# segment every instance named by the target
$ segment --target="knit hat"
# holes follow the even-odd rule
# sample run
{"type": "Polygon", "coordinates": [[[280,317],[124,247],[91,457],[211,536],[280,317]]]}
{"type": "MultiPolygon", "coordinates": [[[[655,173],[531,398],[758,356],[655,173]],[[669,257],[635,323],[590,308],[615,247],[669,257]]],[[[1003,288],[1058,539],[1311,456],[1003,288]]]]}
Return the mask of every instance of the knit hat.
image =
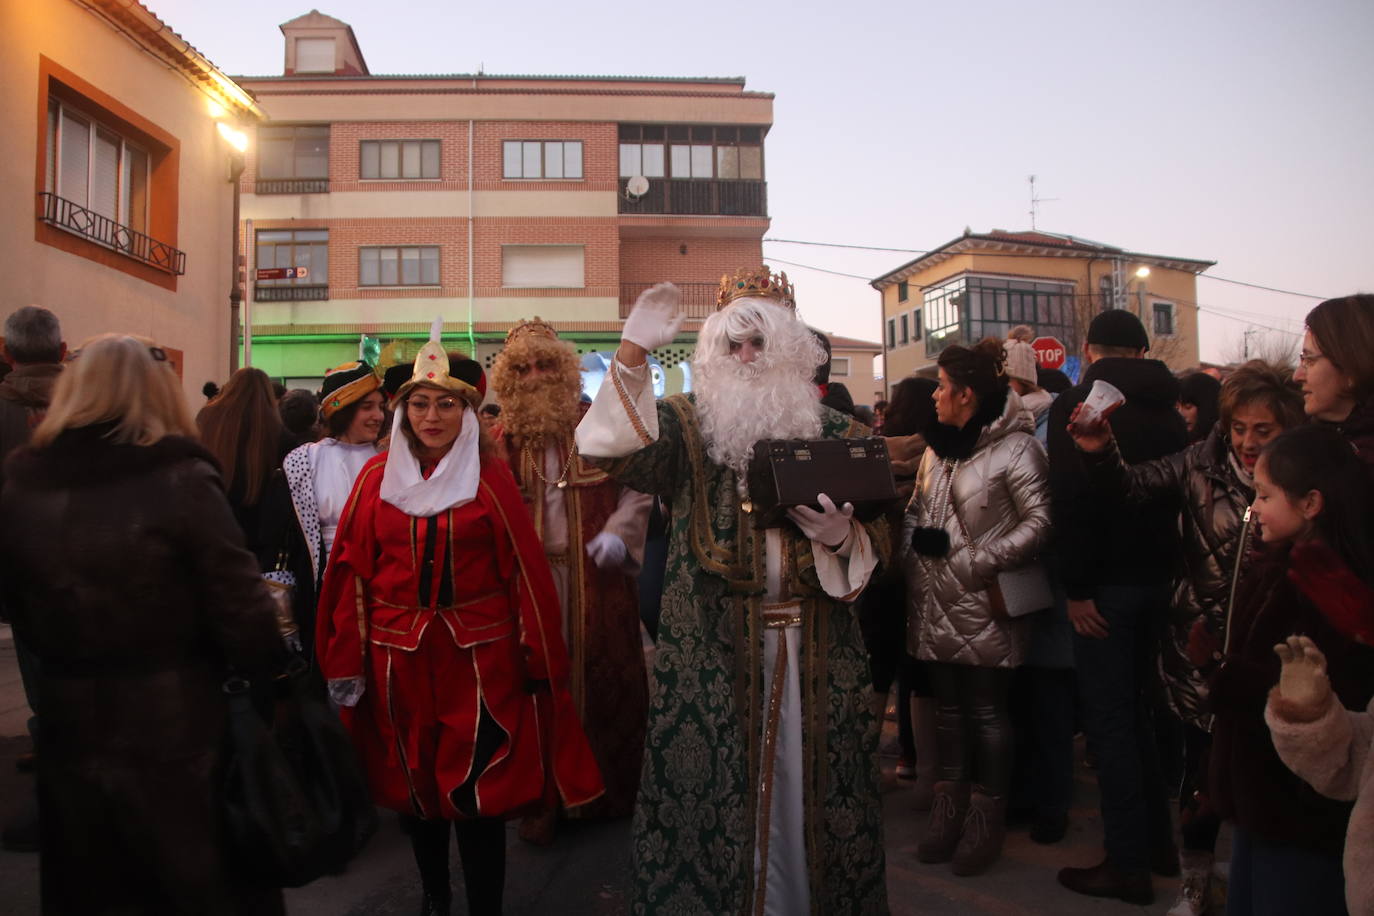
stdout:
{"type": "Polygon", "coordinates": [[[1149,350],[1150,342],[1144,327],[1139,318],[1129,311],[1122,309],[1110,309],[1095,316],[1089,326],[1086,343],[1090,345],[1120,347],[1134,349],[1149,350]]]}
{"type": "Polygon", "coordinates": [[[1018,379],[1032,385],[1037,385],[1037,361],[1033,347],[1029,343],[1016,339],[1009,339],[1004,342],[1003,347],[1005,355],[1005,372],[1012,379],[1018,379]]]}

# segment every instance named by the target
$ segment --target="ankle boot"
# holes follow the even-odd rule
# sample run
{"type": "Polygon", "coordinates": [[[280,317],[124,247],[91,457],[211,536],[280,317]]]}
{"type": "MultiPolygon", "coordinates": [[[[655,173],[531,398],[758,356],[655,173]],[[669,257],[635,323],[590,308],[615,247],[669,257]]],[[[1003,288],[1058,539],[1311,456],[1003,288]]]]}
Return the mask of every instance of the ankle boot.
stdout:
{"type": "Polygon", "coordinates": [[[953,855],[958,843],[969,805],[970,789],[968,782],[941,781],[934,784],[934,796],[926,832],[918,846],[917,856],[919,861],[929,864],[948,862],[953,855]]]}
{"type": "Polygon", "coordinates": [[[954,874],[961,876],[971,876],[982,872],[1000,857],[1005,838],[1006,795],[990,795],[982,786],[975,786],[973,791],[958,845],[953,854],[951,869],[954,874]]]}
{"type": "Polygon", "coordinates": [[[1214,855],[1208,852],[1184,850],[1181,854],[1182,881],[1178,898],[1165,916],[1201,916],[1208,912],[1212,870],[1214,855]]]}
{"type": "Polygon", "coordinates": [[[928,697],[913,697],[911,705],[914,729],[914,740],[916,747],[915,776],[913,807],[917,811],[929,811],[934,801],[934,787],[938,778],[938,761],[935,699],[928,697]]]}

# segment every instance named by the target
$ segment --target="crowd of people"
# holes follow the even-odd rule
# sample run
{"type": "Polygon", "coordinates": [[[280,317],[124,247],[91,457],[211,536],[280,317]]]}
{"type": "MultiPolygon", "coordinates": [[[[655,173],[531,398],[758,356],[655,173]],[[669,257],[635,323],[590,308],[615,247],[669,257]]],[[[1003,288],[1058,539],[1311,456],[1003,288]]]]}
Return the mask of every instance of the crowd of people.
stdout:
{"type": "MultiPolygon", "coordinates": [[[[655,399],[648,356],[678,338],[684,317],[677,288],[660,283],[638,297],[600,390],[584,396],[576,350],[541,318],[517,322],[489,367],[443,347],[440,319],[412,361],[384,367],[359,359],[328,372],[318,392],[284,390],[258,368],[236,370],[193,416],[165,351],[146,337],[106,333],[69,352],[54,313],[30,305],[6,319],[0,403],[0,512],[24,522],[0,531],[0,591],[32,712],[43,912],[284,913],[282,889],[236,854],[223,805],[227,677],[263,684],[294,670],[346,730],[373,804],[396,812],[413,849],[421,914],[452,912],[449,830],[456,836],[468,913],[502,912],[508,820],[527,843],[553,844],[565,818],[630,818],[635,913],[887,913],[878,734],[891,697],[898,723],[897,779],[910,781],[909,804],[929,814],[915,856],[967,878],[993,868],[1018,820],[1036,843],[1057,844],[1068,830],[1078,732],[1099,783],[1104,857],[1057,874],[1069,892],[1150,904],[1153,875],[1183,875],[1170,916],[1200,916],[1215,904],[1218,834],[1231,824],[1227,914],[1374,912],[1374,789],[1363,793],[1374,719],[1374,295],[1327,300],[1311,311],[1296,368],[1259,361],[1180,377],[1149,355],[1149,335],[1129,310],[1102,311],[1086,329],[1081,379],[1037,366],[1030,327],[940,351],[935,376],[901,379],[869,413],[828,377],[829,342],[799,319],[793,285],[764,267],[727,274],[692,355],[692,392],[655,399]],[[751,466],[761,440],[862,439],[882,435],[898,499],[864,504],[838,476],[810,502],[771,512],[751,466]]],[[[271,692],[255,697],[266,723],[273,719],[271,692]]]]}

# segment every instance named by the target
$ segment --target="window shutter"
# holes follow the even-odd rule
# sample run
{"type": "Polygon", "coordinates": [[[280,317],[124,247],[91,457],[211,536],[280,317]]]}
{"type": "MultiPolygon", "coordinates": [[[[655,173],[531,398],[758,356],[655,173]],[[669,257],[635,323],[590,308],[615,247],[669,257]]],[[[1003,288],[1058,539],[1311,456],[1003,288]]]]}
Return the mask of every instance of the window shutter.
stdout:
{"type": "Polygon", "coordinates": [[[96,129],[95,158],[92,174],[93,185],[90,196],[90,209],[111,220],[116,220],[118,211],[120,138],[102,129],[96,129]]]}
{"type": "Polygon", "coordinates": [[[331,38],[297,38],[296,43],[296,72],[309,73],[332,73],[336,71],[335,56],[335,40],[331,38]]]}
{"type": "Polygon", "coordinates": [[[88,202],[90,127],[87,123],[64,111],[62,117],[59,184],[58,191],[59,196],[85,207],[88,202]]]}
{"type": "Polygon", "coordinates": [[[502,246],[502,281],[504,287],[545,288],[581,288],[585,287],[584,266],[584,246],[502,246]]]}

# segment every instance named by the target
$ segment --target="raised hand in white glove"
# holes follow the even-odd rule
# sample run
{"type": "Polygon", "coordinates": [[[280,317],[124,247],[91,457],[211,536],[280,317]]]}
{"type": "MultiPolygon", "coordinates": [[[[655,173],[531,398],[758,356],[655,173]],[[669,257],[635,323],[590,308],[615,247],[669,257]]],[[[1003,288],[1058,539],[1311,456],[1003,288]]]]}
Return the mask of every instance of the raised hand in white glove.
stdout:
{"type": "Polygon", "coordinates": [[[807,538],[832,548],[839,547],[850,534],[853,511],[853,504],[845,503],[843,507],[837,508],[831,499],[822,492],[816,499],[822,511],[818,512],[806,506],[799,506],[788,510],[787,514],[807,538]]]}
{"type": "Polygon", "coordinates": [[[648,350],[667,345],[673,341],[686,316],[680,307],[681,295],[679,290],[673,283],[665,282],[654,285],[639,295],[622,331],[622,339],[648,350]]]}
{"type": "Polygon", "coordinates": [[[586,551],[598,568],[605,569],[616,568],[623,566],[628,555],[628,548],[620,537],[610,532],[603,531],[596,535],[586,546],[586,551]]]}

